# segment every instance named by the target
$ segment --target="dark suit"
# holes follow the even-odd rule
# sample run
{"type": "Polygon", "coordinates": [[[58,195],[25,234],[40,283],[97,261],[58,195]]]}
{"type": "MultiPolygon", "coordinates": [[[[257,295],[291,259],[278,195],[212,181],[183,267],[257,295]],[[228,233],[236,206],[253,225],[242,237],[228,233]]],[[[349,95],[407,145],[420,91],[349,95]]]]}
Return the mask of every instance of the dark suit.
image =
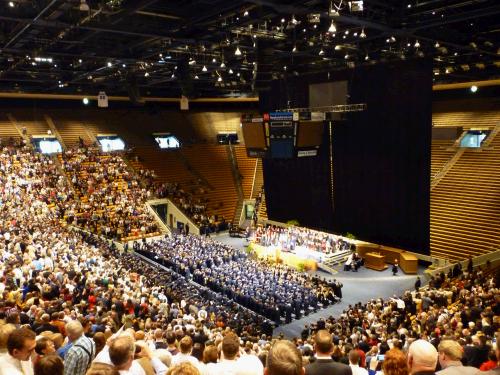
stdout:
{"type": "Polygon", "coordinates": [[[317,359],[316,361],[310,364],[305,367],[305,374],[308,375],[352,375],[352,371],[350,367],[346,365],[336,362],[332,359],[317,359]]]}

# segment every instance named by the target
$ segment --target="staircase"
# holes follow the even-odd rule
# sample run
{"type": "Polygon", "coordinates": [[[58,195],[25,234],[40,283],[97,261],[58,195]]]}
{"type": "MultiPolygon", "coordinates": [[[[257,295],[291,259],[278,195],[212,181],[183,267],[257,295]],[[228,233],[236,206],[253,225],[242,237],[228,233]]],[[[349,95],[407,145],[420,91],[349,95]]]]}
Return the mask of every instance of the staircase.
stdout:
{"type": "Polygon", "coordinates": [[[52,133],[57,139],[61,145],[61,146],[63,149],[67,149],[65,142],[61,136],[53,121],[51,117],[47,115],[44,115],[44,117],[46,121],[48,126],[52,133]]]}
{"type": "Polygon", "coordinates": [[[487,137],[483,142],[481,146],[482,148],[487,147],[489,147],[492,142],[500,132],[500,123],[499,121],[493,129],[492,129],[490,133],[487,137]]]}
{"type": "Polygon", "coordinates": [[[240,219],[245,197],[243,192],[242,181],[242,177],[238,167],[238,163],[233,145],[229,144],[226,148],[227,155],[230,162],[232,175],[234,184],[235,185],[238,197],[238,202],[235,209],[233,217],[233,223],[239,225],[240,219]]]}
{"type": "Polygon", "coordinates": [[[339,272],[334,268],[341,266],[345,261],[351,252],[350,250],[345,250],[343,251],[325,255],[322,262],[317,264],[319,268],[331,274],[335,274],[339,272]]]}
{"type": "Polygon", "coordinates": [[[459,148],[457,151],[449,161],[444,165],[440,171],[436,173],[431,182],[431,192],[439,183],[453,167],[464,153],[466,149],[467,148],[459,148]]]}

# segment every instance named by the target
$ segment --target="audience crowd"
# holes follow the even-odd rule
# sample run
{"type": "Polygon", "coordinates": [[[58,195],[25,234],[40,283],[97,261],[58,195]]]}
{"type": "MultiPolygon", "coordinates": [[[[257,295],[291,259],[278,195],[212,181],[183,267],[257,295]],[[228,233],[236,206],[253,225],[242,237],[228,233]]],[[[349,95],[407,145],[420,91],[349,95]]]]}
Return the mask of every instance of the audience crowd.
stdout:
{"type": "Polygon", "coordinates": [[[160,234],[154,218],[147,211],[143,202],[152,197],[152,191],[141,186],[139,176],[130,172],[122,157],[118,154],[108,154],[101,152],[96,148],[78,148],[68,150],[61,154],[61,161],[65,172],[79,198],[67,202],[62,208],[68,223],[76,225],[96,234],[119,240],[123,240],[160,234]]]}
{"type": "Polygon", "coordinates": [[[118,161],[101,163],[81,150],[74,153],[79,162],[65,156],[65,169],[73,181],[70,185],[52,158],[41,155],[22,145],[6,145],[0,152],[0,375],[102,375],[106,374],[175,375],[325,375],[422,375],[499,374],[500,350],[492,343],[499,338],[500,295],[497,275],[488,270],[456,269],[431,278],[429,286],[386,299],[376,299],[350,306],[337,317],[328,317],[304,328],[299,337],[289,340],[272,336],[272,327],[266,319],[232,301],[265,313],[268,303],[287,319],[287,304],[292,304],[292,311],[315,309],[321,299],[317,293],[322,290],[335,294],[335,285],[297,273],[282,266],[273,267],[210,239],[181,235],[147,243],[137,243],[137,250],[151,259],[119,252],[113,244],[94,235],[76,230],[66,223],[80,224],[96,233],[93,216],[103,205],[124,207],[115,219],[103,219],[97,228],[123,224],[129,219],[131,229],[139,225],[137,207],[148,193],[134,186],[134,176],[123,177],[128,186],[123,192],[113,183],[127,174],[118,161]],[[78,223],[78,214],[84,212],[75,202],[72,186],[89,199],[90,220],[78,223]],[[117,188],[106,189],[104,179],[117,188]]]}

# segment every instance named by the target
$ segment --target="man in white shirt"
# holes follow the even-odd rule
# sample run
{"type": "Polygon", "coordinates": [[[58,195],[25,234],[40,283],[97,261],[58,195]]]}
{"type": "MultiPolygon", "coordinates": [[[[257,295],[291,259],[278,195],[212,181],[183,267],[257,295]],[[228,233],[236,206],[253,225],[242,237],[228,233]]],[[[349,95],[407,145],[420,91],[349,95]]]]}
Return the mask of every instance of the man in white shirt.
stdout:
{"type": "Polygon", "coordinates": [[[356,349],[352,349],[349,353],[349,366],[351,367],[352,373],[354,375],[368,375],[368,371],[366,369],[359,366],[360,357],[359,353],[356,349]]]}
{"type": "Polygon", "coordinates": [[[192,350],[193,346],[193,342],[190,336],[185,336],[180,340],[179,345],[180,353],[176,354],[172,359],[172,366],[185,362],[189,362],[199,369],[201,371],[202,370],[198,359],[191,355],[192,350]]]}
{"type": "Polygon", "coordinates": [[[8,337],[7,344],[8,353],[3,354],[0,358],[0,375],[33,375],[33,366],[31,360],[31,356],[36,346],[36,334],[28,328],[20,328],[13,331],[8,337]]]}
{"type": "Polygon", "coordinates": [[[209,369],[205,374],[206,375],[230,374],[234,374],[237,367],[237,363],[238,355],[240,347],[240,342],[238,336],[232,333],[228,333],[223,339],[222,344],[222,350],[223,358],[214,366],[209,369]]]}

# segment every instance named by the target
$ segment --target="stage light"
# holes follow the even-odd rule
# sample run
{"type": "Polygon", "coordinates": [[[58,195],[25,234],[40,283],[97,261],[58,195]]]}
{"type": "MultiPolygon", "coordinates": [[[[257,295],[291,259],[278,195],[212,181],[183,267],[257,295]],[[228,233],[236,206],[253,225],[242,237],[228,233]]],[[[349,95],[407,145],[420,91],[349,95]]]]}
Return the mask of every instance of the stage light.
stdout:
{"type": "Polygon", "coordinates": [[[347,59],[345,60],[349,59],[349,55],[347,53],[344,57],[344,59],[347,59]]]}
{"type": "Polygon", "coordinates": [[[241,56],[241,53],[242,55],[240,48],[239,50],[239,46],[238,45],[234,53],[236,57],[237,56],[241,56]]]}
{"type": "Polygon", "coordinates": [[[144,75],[144,77],[149,77],[149,73],[147,72],[145,72],[144,75]]]}
{"type": "Polygon", "coordinates": [[[414,45],[415,48],[419,48],[420,46],[420,44],[418,40],[417,39],[414,45]]]}
{"type": "Polygon", "coordinates": [[[296,52],[297,50],[297,48],[295,44],[292,50],[292,52],[296,52]]]}
{"type": "Polygon", "coordinates": [[[365,61],[368,61],[370,59],[368,54],[366,54],[365,59],[365,61]]]}
{"type": "Polygon", "coordinates": [[[319,52],[320,57],[321,56],[324,55],[324,51],[322,48],[319,52]]]}
{"type": "Polygon", "coordinates": [[[8,7],[14,7],[15,5],[16,4],[12,1],[9,1],[8,5],[10,6],[8,7]]]}
{"type": "Polygon", "coordinates": [[[225,68],[226,66],[223,60],[220,65],[221,68],[225,68]]]}
{"type": "Polygon", "coordinates": [[[107,65],[107,67],[112,67],[112,63],[110,62],[108,62],[107,65]]]}
{"type": "Polygon", "coordinates": [[[217,80],[217,82],[222,82],[222,77],[219,76],[217,80]]]}
{"type": "Polygon", "coordinates": [[[229,69],[228,73],[231,74],[233,74],[233,70],[231,69],[229,69]]]}
{"type": "Polygon", "coordinates": [[[83,12],[87,12],[90,11],[90,7],[89,6],[86,2],[86,0],[81,0],[80,7],[79,5],[79,10],[83,12]]]}
{"type": "Polygon", "coordinates": [[[204,65],[202,69],[202,72],[207,72],[207,67],[204,65]]]}
{"type": "Polygon", "coordinates": [[[470,91],[473,93],[476,93],[478,91],[478,87],[475,85],[474,85],[470,87],[470,91]]]}
{"type": "Polygon", "coordinates": [[[439,42],[436,41],[435,46],[435,48],[439,48],[440,46],[439,42]]]}
{"type": "Polygon", "coordinates": [[[88,105],[89,104],[89,100],[86,96],[82,101],[84,105],[88,105]]]}
{"type": "Polygon", "coordinates": [[[217,62],[216,58],[213,58],[212,61],[212,63],[216,63],[217,62]]]}
{"type": "Polygon", "coordinates": [[[413,5],[409,4],[408,3],[407,8],[411,8],[412,6],[413,5]]]}
{"type": "Polygon", "coordinates": [[[125,68],[126,66],[126,64],[122,64],[122,67],[125,68]]]}
{"type": "Polygon", "coordinates": [[[366,34],[364,30],[364,28],[363,28],[359,36],[361,37],[359,38],[364,38],[362,39],[366,38],[366,34]]]}
{"type": "Polygon", "coordinates": [[[198,80],[199,79],[198,75],[195,75],[194,79],[198,80]]]}
{"type": "Polygon", "coordinates": [[[337,30],[334,22],[332,21],[330,26],[328,30],[328,32],[333,33],[335,33],[337,30]]]}
{"type": "Polygon", "coordinates": [[[244,16],[248,16],[249,14],[248,10],[246,10],[243,14],[244,16]]]}

